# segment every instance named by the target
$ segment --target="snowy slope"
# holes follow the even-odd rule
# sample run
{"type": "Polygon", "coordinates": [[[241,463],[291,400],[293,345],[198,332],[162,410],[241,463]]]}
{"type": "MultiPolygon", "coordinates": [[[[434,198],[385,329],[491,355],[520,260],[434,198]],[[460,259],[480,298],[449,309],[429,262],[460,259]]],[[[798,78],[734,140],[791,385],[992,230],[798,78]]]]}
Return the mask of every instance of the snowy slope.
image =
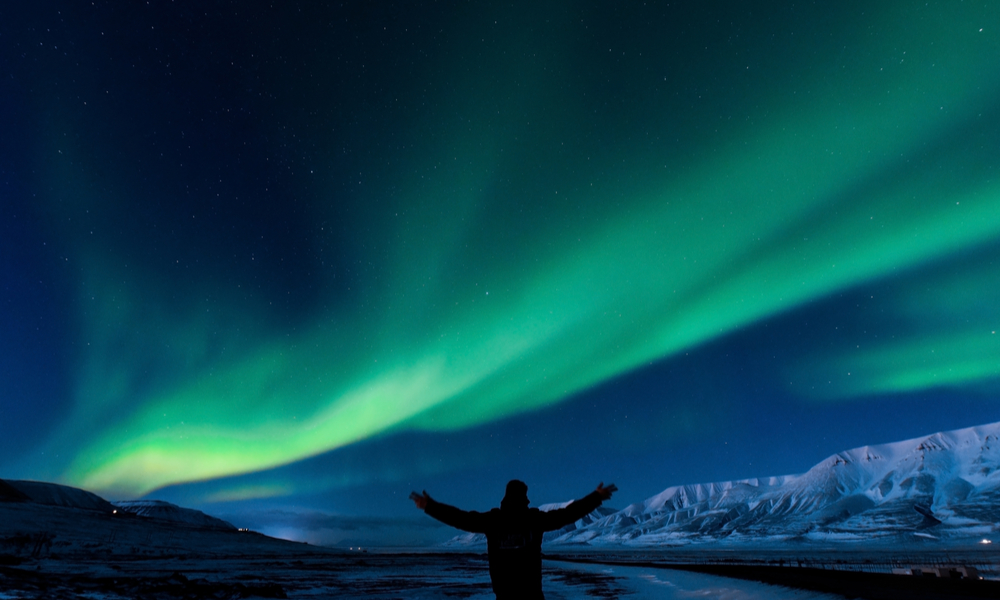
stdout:
{"type": "Polygon", "coordinates": [[[680,544],[711,541],[754,542],[767,539],[837,541],[909,538],[965,540],[994,533],[1000,516],[1000,422],[893,443],[852,449],[832,455],[802,475],[672,487],[650,498],[555,539],[556,543],[625,544],[680,544]]]}
{"type": "Polygon", "coordinates": [[[177,523],[201,527],[229,530],[236,530],[234,526],[223,520],[208,515],[200,511],[181,507],[168,502],[157,500],[115,501],[114,506],[127,512],[146,517],[177,523]]]}

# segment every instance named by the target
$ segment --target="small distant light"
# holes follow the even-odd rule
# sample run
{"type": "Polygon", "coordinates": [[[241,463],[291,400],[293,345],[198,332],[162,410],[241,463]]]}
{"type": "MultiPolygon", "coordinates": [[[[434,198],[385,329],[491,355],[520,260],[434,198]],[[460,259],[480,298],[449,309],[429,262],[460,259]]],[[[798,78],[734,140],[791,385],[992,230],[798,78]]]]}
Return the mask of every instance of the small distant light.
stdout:
{"type": "Polygon", "coordinates": [[[113,511],[113,514],[117,514],[118,511],[115,508],[113,511]]]}
{"type": "Polygon", "coordinates": [[[990,544],[993,542],[989,539],[984,538],[978,543],[983,544],[990,544]]]}

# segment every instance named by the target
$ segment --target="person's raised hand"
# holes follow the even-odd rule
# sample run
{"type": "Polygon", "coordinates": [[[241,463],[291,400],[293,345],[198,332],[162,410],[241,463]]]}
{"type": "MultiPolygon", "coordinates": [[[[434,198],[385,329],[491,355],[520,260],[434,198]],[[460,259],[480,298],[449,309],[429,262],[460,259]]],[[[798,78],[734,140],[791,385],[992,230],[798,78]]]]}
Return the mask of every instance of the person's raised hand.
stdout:
{"type": "Polygon", "coordinates": [[[422,495],[414,491],[410,494],[409,498],[414,501],[417,508],[421,510],[424,510],[431,499],[427,492],[423,491],[422,495]]]}
{"type": "Polygon", "coordinates": [[[597,485],[596,491],[602,500],[606,500],[610,499],[613,493],[617,491],[617,487],[613,484],[611,484],[604,488],[603,481],[597,485]]]}

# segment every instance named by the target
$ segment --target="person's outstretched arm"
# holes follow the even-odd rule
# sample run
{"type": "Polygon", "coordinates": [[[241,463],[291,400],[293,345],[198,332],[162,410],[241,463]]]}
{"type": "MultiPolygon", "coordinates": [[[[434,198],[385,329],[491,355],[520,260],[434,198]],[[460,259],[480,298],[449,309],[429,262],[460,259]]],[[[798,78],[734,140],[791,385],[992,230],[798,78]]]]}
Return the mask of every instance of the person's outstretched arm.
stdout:
{"type": "Polygon", "coordinates": [[[583,498],[572,502],[564,508],[546,512],[541,514],[542,527],[544,531],[553,531],[566,526],[582,518],[597,508],[606,500],[610,499],[612,495],[617,489],[613,483],[605,488],[602,481],[594,491],[583,498]]]}
{"type": "Polygon", "coordinates": [[[446,524],[464,531],[475,533],[486,533],[490,519],[488,513],[481,513],[473,511],[465,511],[449,505],[433,500],[425,490],[421,495],[414,492],[410,497],[414,502],[416,506],[430,516],[446,524]]]}

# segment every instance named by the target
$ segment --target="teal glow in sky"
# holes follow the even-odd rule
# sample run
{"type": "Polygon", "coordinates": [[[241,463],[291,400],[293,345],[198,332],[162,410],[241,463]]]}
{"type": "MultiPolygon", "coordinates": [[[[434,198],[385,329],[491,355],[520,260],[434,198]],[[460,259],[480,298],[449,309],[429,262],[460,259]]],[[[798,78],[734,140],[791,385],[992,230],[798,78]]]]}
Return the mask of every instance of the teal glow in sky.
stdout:
{"type": "MultiPolygon", "coordinates": [[[[782,356],[751,376],[720,360],[707,369],[740,390],[698,405],[688,390],[641,390],[614,400],[638,419],[675,424],[624,438],[653,447],[735,430],[710,424],[739,405],[761,412],[820,411],[831,403],[868,407],[916,393],[928,407],[940,390],[990,397],[1000,376],[996,263],[1000,256],[1000,182],[997,178],[1000,13],[988,5],[887,3],[826,8],[715,3],[634,8],[564,3],[548,7],[273,8],[261,4],[236,15],[220,5],[199,16],[173,8],[70,7],[54,1],[5,18],[0,38],[18,49],[3,65],[10,107],[3,152],[30,149],[4,173],[5,231],[20,229],[26,251],[5,262],[8,303],[21,323],[63,315],[42,334],[60,351],[57,365],[39,359],[27,384],[8,384],[10,403],[41,402],[34,427],[19,434],[15,474],[61,481],[120,497],[218,479],[201,501],[277,497],[412,476],[363,466],[324,480],[291,477],[295,464],[359,445],[493,430],[532,416],[545,420],[593,390],[613,390],[660,368],[673,373],[694,352],[728,356],[727,344],[782,356]],[[851,332],[840,337],[816,331],[819,324],[851,332]]],[[[430,457],[420,472],[441,477],[497,459],[471,441],[466,458],[451,465],[430,457]]],[[[592,431],[566,438],[586,456],[592,431]]]]}

